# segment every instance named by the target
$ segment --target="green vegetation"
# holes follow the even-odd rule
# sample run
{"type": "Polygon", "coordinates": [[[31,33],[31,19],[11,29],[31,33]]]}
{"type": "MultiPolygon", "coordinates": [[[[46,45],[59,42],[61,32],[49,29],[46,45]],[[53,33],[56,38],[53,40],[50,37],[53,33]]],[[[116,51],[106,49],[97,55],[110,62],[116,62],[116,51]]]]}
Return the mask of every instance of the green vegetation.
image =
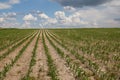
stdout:
{"type": "Polygon", "coordinates": [[[36,55],[36,51],[38,43],[39,37],[40,37],[40,33],[39,33],[37,38],[32,54],[33,52],[32,58],[30,62],[29,68],[27,73],[25,77],[22,78],[22,80],[33,80],[30,78],[34,78],[30,76],[30,74],[32,71],[32,65],[33,67],[36,63],[36,59],[35,61],[36,55]]]}
{"type": "Polygon", "coordinates": [[[0,32],[0,50],[1,52],[4,48],[5,49],[15,43],[22,39],[28,35],[34,32],[36,30],[32,30],[24,29],[25,30],[21,29],[1,29],[0,32]]]}
{"type": "MultiPolygon", "coordinates": [[[[74,73],[74,75],[76,77],[76,79],[89,80],[89,78],[88,78],[89,76],[87,76],[87,73],[80,67],[80,63],[77,61],[77,59],[76,59],[75,58],[73,59],[73,55],[69,55],[64,53],[64,51],[62,51],[61,49],[54,44],[53,40],[50,39],[46,33],[47,38],[53,47],[55,48],[58,53],[61,56],[61,58],[65,59],[66,62],[67,62],[67,64],[74,73]],[[76,61],[77,61],[77,62],[76,61]]],[[[58,43],[57,41],[56,42],[58,43]]],[[[63,46],[62,47],[63,47],[63,46]]]]}
{"type": "Polygon", "coordinates": [[[45,53],[46,54],[48,63],[49,71],[48,75],[50,75],[52,79],[53,80],[59,80],[57,76],[57,73],[56,68],[51,57],[47,46],[45,40],[43,33],[42,35],[42,39],[45,53]]]}
{"type": "Polygon", "coordinates": [[[36,35],[34,35],[24,47],[20,50],[18,54],[13,61],[12,59],[10,64],[6,64],[6,65],[2,71],[0,73],[0,79],[3,80],[4,78],[5,76],[6,78],[6,74],[16,62],[20,57],[28,46],[34,38],[36,35]]]}
{"type": "MultiPolygon", "coordinates": [[[[23,75],[25,76],[20,77],[20,75],[22,75],[22,71],[21,70],[17,73],[21,74],[19,75],[14,76],[16,77],[18,76],[23,80],[33,80],[37,79],[34,76],[33,78],[31,74],[33,71],[33,66],[42,67],[41,65],[36,65],[36,54],[40,53],[37,53],[38,45],[41,45],[43,48],[43,52],[45,52],[45,56],[43,56],[47,59],[45,64],[48,65],[48,70],[44,75],[43,72],[39,71],[39,74],[34,74],[41,77],[42,76],[51,78],[51,80],[59,80],[59,76],[62,74],[59,74],[58,69],[60,67],[56,67],[54,59],[55,56],[50,56],[53,55],[50,51],[52,51],[52,47],[58,53],[62,60],[63,59],[64,59],[66,67],[68,67],[70,72],[76,80],[119,80],[120,78],[120,29],[118,28],[112,28],[106,29],[108,28],[95,29],[89,28],[91,29],[50,29],[40,30],[41,32],[41,40],[40,38],[40,34],[38,30],[30,29],[20,30],[22,29],[0,29],[0,62],[6,66],[2,66],[0,74],[0,80],[4,80],[4,78],[9,76],[11,75],[7,75],[12,67],[16,64],[18,60],[22,58],[22,54],[23,56],[26,49],[26,53],[30,43],[34,40],[36,40],[33,47],[32,56],[29,55],[28,58],[31,59],[29,65],[25,65],[29,68],[28,69],[27,73],[23,75]],[[11,57],[7,65],[4,64],[8,61],[3,62],[5,61],[8,55],[12,55],[11,53],[15,50],[17,50],[20,46],[21,48],[17,54],[16,52],[15,58],[11,57]],[[37,44],[40,39],[41,44],[37,44]],[[38,34],[37,39],[33,39],[37,36],[38,34]],[[25,43],[24,47],[21,46],[25,43]],[[49,44],[46,43],[51,43],[49,44]]],[[[46,61],[44,60],[40,59],[38,61],[46,61]]],[[[23,66],[21,65],[20,65],[21,68],[23,66]]]]}
{"type": "Polygon", "coordinates": [[[81,61],[89,68],[95,73],[96,77],[98,77],[99,80],[115,80],[119,78],[120,66],[119,68],[120,62],[120,52],[119,54],[120,48],[120,29],[58,29],[54,30],[49,30],[49,32],[53,33],[54,39],[59,39],[60,42],[58,43],[61,43],[61,47],[62,46],[68,50],[72,52],[71,53],[75,55],[77,59],[79,59],[81,61]]]}
{"type": "Polygon", "coordinates": [[[8,52],[6,52],[1,55],[0,56],[0,60],[1,60],[11,53],[13,51],[19,46],[21,45],[33,35],[32,33],[31,35],[27,37],[21,41],[14,45],[9,49],[6,51],[8,52]]]}

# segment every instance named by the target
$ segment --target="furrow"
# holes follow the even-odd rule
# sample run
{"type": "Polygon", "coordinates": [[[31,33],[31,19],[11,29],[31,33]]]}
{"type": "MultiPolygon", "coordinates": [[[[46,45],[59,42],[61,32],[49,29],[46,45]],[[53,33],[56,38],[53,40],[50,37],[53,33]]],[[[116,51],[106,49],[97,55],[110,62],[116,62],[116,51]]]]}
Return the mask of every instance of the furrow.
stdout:
{"type": "MultiPolygon", "coordinates": [[[[55,63],[54,65],[53,60],[51,56],[47,45],[46,44],[45,38],[44,37],[44,33],[42,33],[42,39],[44,48],[45,54],[47,57],[48,67],[49,71],[48,74],[51,78],[51,80],[59,80],[57,74],[58,74],[56,68],[55,63]]],[[[44,32],[44,31],[45,30],[41,31],[44,32]]]]}
{"type": "Polygon", "coordinates": [[[10,62],[15,59],[15,58],[23,47],[28,43],[33,36],[30,36],[32,37],[28,39],[22,44],[18,47],[5,58],[0,61],[0,71],[1,71],[5,68],[3,67],[7,65],[6,64],[12,63],[10,62]]]}
{"type": "Polygon", "coordinates": [[[49,72],[48,68],[47,63],[48,65],[47,61],[47,58],[45,54],[45,52],[43,46],[42,39],[42,35],[41,33],[40,38],[38,41],[38,45],[36,46],[38,46],[36,52],[36,56],[35,61],[36,59],[36,63],[32,68],[32,72],[30,74],[31,77],[34,78],[36,79],[34,80],[50,80],[50,76],[48,76],[48,70],[49,72]]]}
{"type": "Polygon", "coordinates": [[[35,36],[32,41],[33,42],[29,42],[31,43],[26,47],[25,51],[24,51],[16,62],[10,70],[6,75],[5,79],[3,80],[19,80],[23,77],[24,77],[27,72],[28,68],[29,68],[29,64],[31,59],[32,53],[33,47],[34,49],[35,42],[37,38],[37,36],[35,36]]]}
{"type": "Polygon", "coordinates": [[[46,43],[48,47],[51,54],[50,54],[57,68],[56,68],[58,72],[58,76],[60,80],[75,80],[75,79],[72,73],[69,69],[65,64],[66,64],[64,60],[59,56],[56,50],[50,43],[47,39],[46,37],[45,41],[46,39],[46,43]]]}
{"type": "Polygon", "coordinates": [[[0,55],[1,55],[6,52],[13,47],[18,44],[22,41],[28,37],[29,37],[35,33],[34,31],[33,33],[31,33],[27,35],[21,39],[15,41],[8,45],[4,46],[0,48],[0,55]]]}
{"type": "MultiPolygon", "coordinates": [[[[95,61],[94,58],[88,57],[88,55],[82,53],[82,52],[79,54],[74,51],[75,50],[70,50],[70,49],[63,45],[58,41],[57,40],[59,39],[55,40],[57,38],[53,38],[56,43],[57,41],[57,45],[58,43],[61,47],[62,45],[62,48],[67,49],[67,51],[73,53],[71,54],[75,55],[76,58],[82,61],[82,63],[86,65],[85,67],[86,67],[90,70],[95,74],[95,78],[98,79],[102,79],[102,76],[106,76],[104,75],[108,76],[110,75],[107,75],[107,73],[106,66],[102,64],[100,63],[102,62],[97,61],[99,60],[95,61]],[[99,63],[99,64],[98,65],[98,63],[99,63]],[[101,66],[102,65],[104,66],[101,66]]],[[[47,32],[50,36],[52,35],[48,32],[47,32]]],[[[51,37],[51,38],[52,38],[53,37],[51,37]]]]}
{"type": "Polygon", "coordinates": [[[77,59],[76,58],[75,56],[70,53],[70,52],[66,50],[57,43],[52,39],[51,39],[49,35],[47,33],[48,39],[52,44],[54,47],[56,46],[57,51],[60,53],[61,57],[65,59],[68,65],[74,73],[74,75],[75,75],[77,80],[82,79],[88,79],[89,80],[94,79],[94,72],[93,72],[89,69],[87,68],[85,64],[81,64],[83,63],[77,59]],[[81,72],[78,72],[79,71],[81,72]],[[82,75],[84,76],[81,76],[82,75]]]}
{"type": "Polygon", "coordinates": [[[19,42],[16,44],[12,46],[10,47],[12,48],[10,48],[4,52],[3,50],[4,53],[1,53],[0,58],[1,61],[3,59],[16,49],[18,47],[24,43],[28,38],[35,34],[36,33],[32,34],[29,36],[23,39],[19,42]]]}

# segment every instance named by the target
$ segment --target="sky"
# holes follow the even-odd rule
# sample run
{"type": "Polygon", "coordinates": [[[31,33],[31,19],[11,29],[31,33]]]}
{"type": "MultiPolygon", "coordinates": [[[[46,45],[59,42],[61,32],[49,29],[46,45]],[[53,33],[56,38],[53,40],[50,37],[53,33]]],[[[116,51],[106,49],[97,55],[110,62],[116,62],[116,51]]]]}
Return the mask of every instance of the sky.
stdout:
{"type": "Polygon", "coordinates": [[[0,0],[0,27],[7,28],[116,28],[114,27],[120,28],[120,0],[0,0]]]}

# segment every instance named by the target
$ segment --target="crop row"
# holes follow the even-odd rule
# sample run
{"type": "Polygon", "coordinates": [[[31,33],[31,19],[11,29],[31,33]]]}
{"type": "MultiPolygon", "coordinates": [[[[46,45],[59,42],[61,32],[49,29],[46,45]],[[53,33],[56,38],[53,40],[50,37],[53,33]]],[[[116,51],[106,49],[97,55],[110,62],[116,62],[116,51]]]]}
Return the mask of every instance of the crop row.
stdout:
{"type": "Polygon", "coordinates": [[[59,80],[57,76],[56,68],[51,57],[47,46],[45,41],[44,34],[43,32],[42,35],[42,39],[45,53],[47,57],[47,59],[49,70],[48,75],[50,75],[52,80],[59,80]]]}
{"type": "Polygon", "coordinates": [[[50,40],[51,39],[47,36],[49,35],[47,35],[46,34],[47,38],[51,44],[56,50],[60,56],[64,59],[66,59],[64,60],[68,63],[67,64],[74,73],[74,74],[76,77],[76,79],[88,80],[90,78],[88,77],[92,75],[88,75],[83,69],[83,68],[80,67],[80,62],[75,59],[76,58],[72,59],[74,58],[70,56],[72,55],[68,55],[63,52],[65,51],[63,51],[52,42],[54,41],[50,40]]]}
{"type": "Polygon", "coordinates": [[[13,30],[5,29],[6,30],[2,29],[4,30],[0,30],[0,51],[2,51],[2,50],[7,48],[7,47],[12,45],[13,44],[17,42],[28,35],[32,33],[30,32],[34,32],[36,30],[16,30],[18,29],[13,30]]]}
{"type": "Polygon", "coordinates": [[[36,57],[36,53],[38,42],[40,35],[40,33],[39,33],[34,47],[32,54],[32,58],[30,62],[29,68],[27,73],[26,76],[23,77],[22,80],[31,80],[31,78],[30,74],[32,71],[32,65],[33,67],[36,63],[35,57],[36,59],[35,55],[36,57]]]}
{"type": "Polygon", "coordinates": [[[11,60],[11,63],[7,64],[6,65],[2,71],[0,73],[0,79],[3,80],[4,78],[5,76],[6,78],[6,74],[12,67],[20,57],[28,46],[34,38],[36,35],[36,34],[28,41],[30,42],[26,42],[28,43],[20,50],[18,54],[15,58],[16,59],[11,60]]]}
{"type": "Polygon", "coordinates": [[[23,44],[27,39],[28,41],[28,37],[29,38],[34,34],[31,34],[31,35],[25,38],[13,46],[4,53],[1,55],[0,56],[0,60],[1,60],[11,53],[13,51],[18,47],[23,44]]]}
{"type": "Polygon", "coordinates": [[[55,39],[57,38],[54,38],[51,36],[55,41],[63,47],[65,48],[73,54],[75,55],[75,57],[81,61],[82,61],[83,64],[86,64],[89,69],[93,71],[96,76],[100,78],[97,79],[101,79],[106,80],[104,79],[115,80],[119,78],[117,76],[119,75],[111,74],[108,72],[104,72],[100,70],[99,65],[97,65],[98,63],[97,64],[94,62],[88,59],[84,58],[84,56],[82,56],[78,53],[75,51],[75,48],[74,50],[68,49],[68,47],[63,44],[65,43],[61,42],[60,44],[60,42],[55,39]]]}

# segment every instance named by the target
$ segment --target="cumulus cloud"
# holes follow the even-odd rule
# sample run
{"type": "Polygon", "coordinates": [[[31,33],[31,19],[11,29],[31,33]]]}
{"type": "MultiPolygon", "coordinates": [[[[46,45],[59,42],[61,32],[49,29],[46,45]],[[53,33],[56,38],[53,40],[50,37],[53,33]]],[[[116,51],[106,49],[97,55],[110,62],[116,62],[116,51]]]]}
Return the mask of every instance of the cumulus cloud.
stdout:
{"type": "Polygon", "coordinates": [[[41,14],[40,12],[39,17],[43,19],[48,19],[49,18],[46,14],[42,13],[41,14]]]}
{"type": "Polygon", "coordinates": [[[55,13],[55,17],[59,20],[64,20],[65,18],[65,13],[62,11],[56,11],[55,13]]]}
{"type": "Polygon", "coordinates": [[[25,15],[23,18],[24,21],[36,21],[37,19],[37,17],[35,17],[31,14],[27,14],[29,15],[25,15]]]}
{"type": "MultiPolygon", "coordinates": [[[[66,12],[62,11],[57,11],[54,13],[55,17],[51,19],[54,19],[55,21],[54,25],[51,26],[58,27],[96,27],[94,28],[99,27],[118,27],[120,26],[119,21],[120,20],[116,18],[119,16],[120,16],[119,11],[120,10],[115,7],[109,7],[109,5],[105,6],[101,5],[103,6],[93,7],[87,7],[83,9],[76,9],[78,10],[71,12],[73,13],[67,14],[66,12]]],[[[48,18],[47,20],[42,23],[45,23],[44,26],[49,26],[52,24],[46,22],[49,22],[48,18]]]]}
{"type": "Polygon", "coordinates": [[[62,5],[63,6],[67,6],[78,7],[91,6],[95,6],[106,3],[106,2],[110,2],[112,0],[52,0],[55,1],[62,5]]]}
{"type": "Polygon", "coordinates": [[[15,29],[15,27],[18,28],[19,23],[16,18],[17,14],[14,12],[7,12],[9,13],[4,13],[0,15],[0,27],[9,28],[10,28],[14,27],[15,29]]]}
{"type": "Polygon", "coordinates": [[[2,20],[7,21],[15,21],[17,16],[18,15],[14,12],[7,12],[9,13],[5,13],[1,14],[1,21],[4,21],[2,20]]]}
{"type": "MultiPolygon", "coordinates": [[[[83,2],[87,1],[90,2],[97,1],[95,0],[75,0],[75,2],[82,2],[81,4],[82,6],[74,6],[71,2],[71,0],[58,0],[58,2],[63,2],[67,1],[69,2],[68,4],[70,5],[63,5],[63,10],[54,12],[54,17],[52,17],[48,15],[41,11],[32,11],[25,15],[27,13],[23,13],[22,15],[22,19],[18,14],[19,13],[12,12],[7,13],[3,13],[2,16],[0,14],[0,26],[5,26],[9,27],[16,26],[24,28],[33,28],[31,27],[37,28],[44,27],[55,28],[60,27],[62,28],[69,27],[88,28],[93,27],[97,28],[102,27],[120,27],[120,6],[120,1],[116,0],[109,1],[107,0],[97,0],[98,2],[101,1],[103,1],[100,3],[95,5],[99,5],[100,6],[92,7],[87,7],[89,6],[96,6],[91,4],[87,5],[83,2]],[[86,7],[83,7],[83,4],[86,6],[86,7]],[[20,22],[16,20],[21,20],[21,22],[20,22]],[[23,20],[25,21],[22,21],[23,20]]],[[[12,3],[16,3],[18,2],[14,2],[12,3]]]]}
{"type": "Polygon", "coordinates": [[[55,27],[53,28],[58,27],[77,27],[81,25],[87,25],[88,23],[88,22],[83,20],[80,18],[80,14],[76,13],[74,15],[74,13],[70,15],[66,16],[66,13],[63,11],[56,11],[54,14],[55,17],[53,18],[50,17],[44,13],[43,12],[41,16],[39,13],[38,17],[40,17],[40,21],[38,18],[39,24],[42,28],[43,27],[51,27],[49,28],[55,27]],[[44,14],[44,18],[43,16],[44,14]]]}
{"type": "Polygon", "coordinates": [[[56,26],[71,27],[77,27],[81,25],[85,25],[89,23],[88,22],[81,19],[81,17],[80,13],[74,13],[70,15],[66,16],[65,14],[66,13],[62,11],[59,11],[55,12],[55,15],[57,22],[56,26]]]}

